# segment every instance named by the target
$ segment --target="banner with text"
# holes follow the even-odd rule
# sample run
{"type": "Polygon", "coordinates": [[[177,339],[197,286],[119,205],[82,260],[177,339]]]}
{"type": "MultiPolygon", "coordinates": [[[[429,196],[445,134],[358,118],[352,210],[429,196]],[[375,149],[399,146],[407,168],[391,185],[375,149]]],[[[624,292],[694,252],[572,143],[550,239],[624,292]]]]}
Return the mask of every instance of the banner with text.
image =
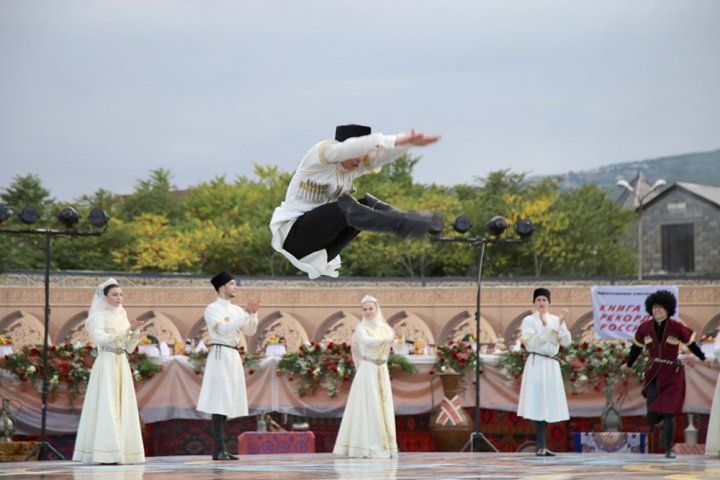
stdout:
{"type": "Polygon", "coordinates": [[[645,300],[651,294],[659,290],[668,290],[678,298],[678,286],[647,286],[596,286],[591,288],[594,323],[594,337],[600,339],[631,340],[637,328],[642,322],[651,318],[645,310],[645,300]]]}

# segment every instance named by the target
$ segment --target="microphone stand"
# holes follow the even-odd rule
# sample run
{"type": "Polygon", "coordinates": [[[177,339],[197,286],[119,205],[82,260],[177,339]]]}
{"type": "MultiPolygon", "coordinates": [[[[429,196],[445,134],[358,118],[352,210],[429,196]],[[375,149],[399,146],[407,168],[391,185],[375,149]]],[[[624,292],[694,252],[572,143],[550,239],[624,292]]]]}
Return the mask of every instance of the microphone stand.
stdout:
{"type": "Polygon", "coordinates": [[[499,451],[485,435],[481,432],[480,399],[480,358],[481,306],[480,302],[481,294],[481,278],[486,244],[524,243],[526,240],[477,237],[466,238],[460,237],[433,237],[432,240],[440,242],[465,243],[480,248],[477,264],[478,270],[476,282],[475,321],[475,353],[476,357],[475,368],[475,395],[474,422],[475,428],[470,437],[461,450],[463,452],[467,451],[474,452],[476,441],[483,441],[494,452],[499,453],[499,451]]]}

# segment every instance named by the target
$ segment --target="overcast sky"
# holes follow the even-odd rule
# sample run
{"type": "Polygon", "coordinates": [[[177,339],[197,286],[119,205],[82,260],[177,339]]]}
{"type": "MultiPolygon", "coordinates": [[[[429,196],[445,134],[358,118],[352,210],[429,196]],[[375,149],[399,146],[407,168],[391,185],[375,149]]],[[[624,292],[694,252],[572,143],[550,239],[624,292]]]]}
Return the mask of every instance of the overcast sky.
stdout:
{"type": "Polygon", "coordinates": [[[220,176],[252,175],[253,163],[274,165],[291,172],[311,145],[333,135],[336,123],[365,123],[386,134],[416,129],[443,136],[441,143],[418,151],[424,157],[415,170],[418,183],[462,184],[501,168],[541,175],[588,169],[609,164],[720,148],[720,1],[710,0],[366,0],[349,2],[338,0],[0,0],[0,192],[18,175],[37,174],[56,199],[68,201],[101,188],[126,194],[154,168],[168,168],[181,189],[220,176]]]}

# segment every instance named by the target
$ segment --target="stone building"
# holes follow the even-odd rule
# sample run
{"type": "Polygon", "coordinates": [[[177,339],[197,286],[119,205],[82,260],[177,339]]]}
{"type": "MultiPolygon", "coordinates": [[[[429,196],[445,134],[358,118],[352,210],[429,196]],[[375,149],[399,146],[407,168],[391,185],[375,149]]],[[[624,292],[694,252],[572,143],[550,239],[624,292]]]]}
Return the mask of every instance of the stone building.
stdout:
{"type": "Polygon", "coordinates": [[[643,218],[643,251],[645,270],[651,274],[680,274],[713,275],[720,274],[720,187],[708,186],[682,182],[676,182],[646,203],[643,218]]]}

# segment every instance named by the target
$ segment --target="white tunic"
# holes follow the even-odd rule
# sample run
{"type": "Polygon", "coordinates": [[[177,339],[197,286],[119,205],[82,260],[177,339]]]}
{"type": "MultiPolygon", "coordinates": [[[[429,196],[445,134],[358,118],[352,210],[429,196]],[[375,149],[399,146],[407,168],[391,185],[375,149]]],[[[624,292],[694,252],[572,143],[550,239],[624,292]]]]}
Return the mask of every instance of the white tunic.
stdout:
{"type": "Polygon", "coordinates": [[[571,341],[571,335],[564,322],[561,323],[558,317],[547,313],[547,325],[543,326],[540,315],[536,312],[523,319],[521,327],[521,338],[528,352],[534,352],[538,355],[529,353],[523,372],[517,416],[532,420],[552,423],[569,419],[568,405],[559,362],[549,357],[557,355],[560,345],[569,345],[571,341]]]}
{"type": "MultiPolygon", "coordinates": [[[[720,457],[720,376],[719,374],[714,392],[711,410],[709,418],[706,442],[705,454],[709,456],[716,457],[720,457]]],[[[714,353],[716,361],[720,359],[720,334],[717,334],[714,344],[714,353]]]]}
{"type": "Polygon", "coordinates": [[[230,418],[248,415],[248,405],[244,371],[241,358],[239,352],[233,348],[221,347],[216,344],[221,344],[237,348],[242,334],[253,335],[257,328],[258,320],[256,314],[248,314],[240,307],[232,304],[227,300],[218,298],[215,302],[207,306],[204,316],[213,345],[209,350],[200,393],[197,406],[197,410],[207,413],[224,415],[230,418]]]}
{"type": "Polygon", "coordinates": [[[333,450],[333,454],[355,457],[397,457],[397,446],[393,400],[387,362],[390,348],[394,335],[392,330],[384,321],[370,320],[363,320],[355,331],[353,341],[353,357],[358,357],[356,372],[333,450]],[[359,345],[360,354],[356,352],[355,345],[359,345]]]}
{"type": "Polygon", "coordinates": [[[139,337],[130,333],[130,324],[124,311],[120,308],[94,313],[87,321],[88,333],[93,344],[98,347],[98,354],[92,368],[85,396],[76,438],[73,460],[85,463],[115,463],[124,464],[143,463],[145,459],[138,409],[131,370],[125,353],[118,354],[108,351],[103,351],[102,347],[120,349],[132,352],[137,344],[139,337]]]}
{"type": "Polygon", "coordinates": [[[328,260],[326,250],[315,251],[299,260],[283,249],[283,244],[295,220],[305,213],[319,206],[337,200],[342,194],[354,192],[353,179],[366,174],[379,171],[382,166],[397,159],[408,150],[407,146],[395,147],[396,135],[387,135],[377,133],[366,136],[349,138],[343,142],[329,141],[320,142],[310,149],[300,163],[290,182],[285,199],[275,210],[270,222],[273,248],[282,254],[297,268],[307,273],[311,280],[322,275],[337,277],[341,262],[339,256],[328,260]],[[348,171],[340,164],[343,160],[366,157],[356,170],[348,171]]]}

